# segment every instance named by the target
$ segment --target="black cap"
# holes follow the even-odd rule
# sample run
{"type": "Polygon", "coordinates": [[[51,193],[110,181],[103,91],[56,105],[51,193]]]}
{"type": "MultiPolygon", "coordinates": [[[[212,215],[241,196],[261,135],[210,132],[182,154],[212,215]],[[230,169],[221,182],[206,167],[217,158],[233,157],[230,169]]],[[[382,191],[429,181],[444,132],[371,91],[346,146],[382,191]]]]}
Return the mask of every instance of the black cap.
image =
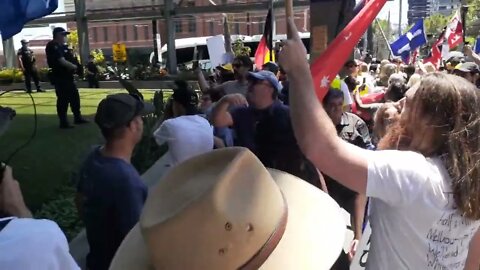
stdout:
{"type": "Polygon", "coordinates": [[[137,116],[144,116],[152,113],[156,110],[153,105],[142,101],[139,97],[124,93],[108,95],[106,98],[102,100],[98,106],[95,121],[100,128],[109,129],[125,126],[137,116]]]}
{"type": "Polygon", "coordinates": [[[196,108],[198,104],[198,97],[194,90],[189,86],[187,82],[178,80],[174,82],[176,86],[173,92],[172,99],[183,106],[187,109],[196,108]]]}
{"type": "Polygon", "coordinates": [[[473,62],[468,62],[461,64],[456,70],[467,73],[479,73],[480,71],[478,65],[473,62]]]}
{"type": "Polygon", "coordinates": [[[21,42],[21,44],[27,44],[30,42],[25,39],[22,39],[21,42]]]}
{"type": "Polygon", "coordinates": [[[61,27],[57,27],[53,29],[53,37],[54,37],[58,34],[67,35],[71,33],[67,31],[63,28],[61,27]]]}
{"type": "Polygon", "coordinates": [[[265,70],[270,71],[275,74],[277,74],[279,70],[279,66],[276,63],[272,62],[268,62],[266,63],[262,66],[262,70],[265,70]]]}

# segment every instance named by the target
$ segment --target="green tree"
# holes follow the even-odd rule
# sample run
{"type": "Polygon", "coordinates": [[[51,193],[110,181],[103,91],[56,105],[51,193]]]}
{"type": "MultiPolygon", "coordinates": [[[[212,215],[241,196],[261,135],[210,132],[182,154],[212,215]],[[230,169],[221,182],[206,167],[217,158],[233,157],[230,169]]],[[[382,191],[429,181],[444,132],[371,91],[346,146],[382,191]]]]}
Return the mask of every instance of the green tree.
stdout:
{"type": "Polygon", "coordinates": [[[427,35],[437,35],[442,31],[444,27],[446,27],[451,17],[440,14],[433,14],[425,19],[424,21],[425,27],[425,31],[427,35]]]}
{"type": "Polygon", "coordinates": [[[381,30],[383,30],[387,40],[390,40],[392,37],[393,32],[391,26],[390,24],[389,26],[388,20],[378,19],[374,25],[373,24],[373,29],[375,37],[382,38],[383,40],[383,35],[381,30]]]}
{"type": "Polygon", "coordinates": [[[68,36],[67,40],[67,44],[74,52],[74,53],[78,55],[78,32],[76,29],[72,29],[74,30],[71,30],[69,35],[68,36]]]}
{"type": "Polygon", "coordinates": [[[468,27],[470,26],[476,21],[480,18],[480,0],[467,0],[468,10],[466,18],[467,26],[468,27]]]}
{"type": "Polygon", "coordinates": [[[91,54],[94,58],[94,63],[98,65],[104,65],[105,63],[105,58],[102,50],[100,49],[93,49],[92,51],[91,49],[90,56],[91,54]]]}
{"type": "Polygon", "coordinates": [[[251,50],[251,48],[245,45],[243,41],[244,40],[238,39],[232,43],[232,48],[235,56],[242,56],[242,55],[246,56],[250,56],[251,50]]]}

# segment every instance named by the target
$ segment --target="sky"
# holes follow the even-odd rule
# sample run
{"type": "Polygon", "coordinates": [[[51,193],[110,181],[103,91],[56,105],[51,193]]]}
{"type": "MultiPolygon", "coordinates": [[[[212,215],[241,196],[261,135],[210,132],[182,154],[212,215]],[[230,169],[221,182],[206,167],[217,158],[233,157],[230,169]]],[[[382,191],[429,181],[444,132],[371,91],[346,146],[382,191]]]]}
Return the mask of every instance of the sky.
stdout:
{"type": "MultiPolygon", "coordinates": [[[[400,0],[395,0],[391,1],[388,1],[383,8],[379,14],[378,17],[382,19],[387,19],[389,11],[390,11],[391,17],[391,23],[394,24],[398,25],[399,20],[399,16],[400,0]]],[[[409,22],[407,22],[408,0],[402,0],[402,25],[405,25],[409,22]]]]}

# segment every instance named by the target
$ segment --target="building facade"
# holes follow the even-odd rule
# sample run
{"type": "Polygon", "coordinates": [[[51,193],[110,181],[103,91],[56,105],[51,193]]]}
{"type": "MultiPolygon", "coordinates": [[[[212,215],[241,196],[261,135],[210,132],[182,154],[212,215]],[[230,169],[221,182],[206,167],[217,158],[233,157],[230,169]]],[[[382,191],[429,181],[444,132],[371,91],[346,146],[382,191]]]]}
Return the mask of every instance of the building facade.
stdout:
{"type": "Polygon", "coordinates": [[[434,0],[409,0],[408,3],[409,7],[407,15],[408,19],[408,24],[411,25],[413,24],[420,19],[428,17],[431,13],[432,7],[432,1],[436,1],[434,0]]]}
{"type": "Polygon", "coordinates": [[[450,16],[456,10],[461,6],[461,0],[409,0],[408,21],[409,25],[414,24],[418,19],[425,18],[433,14],[441,14],[446,16],[450,16]]]}
{"type": "Polygon", "coordinates": [[[439,13],[448,16],[450,15],[461,6],[461,1],[459,0],[435,0],[437,1],[433,1],[432,9],[432,13],[439,13]]]}

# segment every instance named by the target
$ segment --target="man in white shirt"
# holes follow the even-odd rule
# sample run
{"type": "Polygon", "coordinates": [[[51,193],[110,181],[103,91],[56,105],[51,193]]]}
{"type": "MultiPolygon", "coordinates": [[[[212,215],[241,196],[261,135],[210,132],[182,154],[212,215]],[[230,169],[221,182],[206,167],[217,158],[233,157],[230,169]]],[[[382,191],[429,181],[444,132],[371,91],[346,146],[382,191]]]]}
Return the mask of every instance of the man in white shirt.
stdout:
{"type": "Polygon", "coordinates": [[[6,167],[0,183],[0,211],[8,215],[10,217],[0,218],[0,260],[0,269],[7,269],[38,270],[61,270],[80,269],[70,254],[67,239],[56,223],[49,220],[41,220],[33,219],[31,213],[25,204],[23,198],[18,182],[13,178],[11,168],[6,167]]]}
{"type": "Polygon", "coordinates": [[[207,119],[199,115],[198,104],[198,98],[195,92],[183,81],[177,81],[172,98],[172,118],[165,120],[153,135],[158,145],[162,145],[166,143],[168,146],[168,152],[153,166],[141,177],[146,181],[148,186],[152,186],[164,173],[174,166],[190,158],[213,150],[214,144],[213,128],[210,124],[207,119]]]}
{"type": "MultiPolygon", "coordinates": [[[[382,149],[396,149],[375,152],[364,150],[343,141],[336,136],[335,128],[315,95],[312,79],[306,59],[306,51],[293,22],[289,17],[289,29],[295,37],[285,42],[279,58],[289,77],[292,89],[290,106],[293,126],[300,147],[306,156],[321,170],[340,183],[357,192],[371,197],[370,204],[371,243],[367,269],[465,269],[469,247],[478,248],[479,237],[474,237],[480,225],[480,142],[480,99],[475,86],[463,79],[450,75],[439,73],[430,74],[407,92],[399,123],[383,138],[382,149]]],[[[478,259],[468,262],[468,269],[476,269],[480,267],[478,259]]],[[[469,250],[474,254],[478,254],[479,250],[469,250]]]]}

